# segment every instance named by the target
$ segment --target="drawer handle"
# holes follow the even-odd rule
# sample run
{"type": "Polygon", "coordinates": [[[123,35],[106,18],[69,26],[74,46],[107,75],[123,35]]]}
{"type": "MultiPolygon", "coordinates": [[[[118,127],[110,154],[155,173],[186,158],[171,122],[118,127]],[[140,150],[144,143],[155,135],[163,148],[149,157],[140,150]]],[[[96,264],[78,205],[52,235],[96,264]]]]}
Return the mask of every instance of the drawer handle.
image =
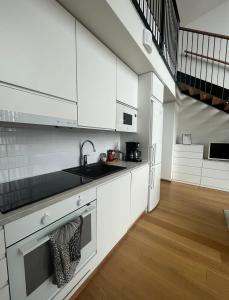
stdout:
{"type": "Polygon", "coordinates": [[[50,222],[50,215],[46,213],[45,213],[43,217],[41,219],[41,224],[44,225],[48,225],[50,222]]]}
{"type": "Polygon", "coordinates": [[[78,208],[82,203],[82,200],[80,196],[79,195],[77,202],[76,203],[78,208]]]}

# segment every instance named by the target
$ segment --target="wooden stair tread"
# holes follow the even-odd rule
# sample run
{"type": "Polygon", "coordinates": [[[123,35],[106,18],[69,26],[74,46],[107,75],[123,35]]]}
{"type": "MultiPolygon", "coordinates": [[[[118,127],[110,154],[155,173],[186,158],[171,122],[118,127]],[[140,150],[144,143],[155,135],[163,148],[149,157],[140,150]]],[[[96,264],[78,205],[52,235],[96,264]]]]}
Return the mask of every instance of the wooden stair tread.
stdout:
{"type": "Polygon", "coordinates": [[[228,103],[224,101],[224,100],[220,98],[205,92],[197,88],[191,86],[185,83],[183,83],[179,82],[178,85],[182,93],[183,93],[202,102],[218,109],[227,113],[229,113],[229,101],[228,103]]]}
{"type": "Polygon", "coordinates": [[[200,91],[200,100],[204,101],[208,101],[211,100],[211,96],[209,94],[202,91],[200,91]]]}
{"type": "Polygon", "coordinates": [[[213,96],[212,99],[212,105],[221,105],[226,103],[221,99],[217,97],[213,96]]]}
{"type": "Polygon", "coordinates": [[[229,103],[226,103],[224,109],[225,111],[229,111],[229,103]]]}

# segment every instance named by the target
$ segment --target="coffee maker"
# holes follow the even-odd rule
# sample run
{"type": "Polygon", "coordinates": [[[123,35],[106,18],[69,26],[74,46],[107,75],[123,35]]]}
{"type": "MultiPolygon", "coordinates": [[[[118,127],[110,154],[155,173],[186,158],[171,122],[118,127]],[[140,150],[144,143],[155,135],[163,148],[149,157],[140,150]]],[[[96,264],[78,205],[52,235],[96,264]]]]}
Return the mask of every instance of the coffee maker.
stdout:
{"type": "Polygon", "coordinates": [[[140,162],[142,161],[141,156],[141,151],[139,150],[140,144],[139,142],[126,142],[126,158],[125,160],[127,161],[140,162]]]}

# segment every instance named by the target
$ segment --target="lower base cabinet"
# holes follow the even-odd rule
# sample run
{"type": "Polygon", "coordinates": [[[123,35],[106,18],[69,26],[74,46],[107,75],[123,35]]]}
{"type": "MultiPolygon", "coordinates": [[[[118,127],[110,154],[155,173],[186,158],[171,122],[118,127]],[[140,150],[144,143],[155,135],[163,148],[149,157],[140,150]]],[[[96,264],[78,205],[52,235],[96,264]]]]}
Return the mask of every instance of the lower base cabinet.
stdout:
{"type": "Polygon", "coordinates": [[[0,299],[3,300],[10,300],[9,289],[8,285],[6,286],[1,289],[0,290],[0,299]]]}
{"type": "Polygon", "coordinates": [[[144,166],[136,169],[131,172],[132,177],[131,184],[131,195],[130,216],[130,225],[132,225],[140,216],[146,209],[147,205],[148,195],[148,189],[149,171],[149,167],[150,166],[146,165],[144,166]]]}
{"type": "Polygon", "coordinates": [[[126,175],[124,175],[119,178],[105,184],[99,187],[97,191],[97,218],[98,222],[97,227],[97,242],[98,260],[102,260],[111,250],[125,234],[127,231],[129,226],[130,212],[130,196],[131,174],[129,173],[126,175]]]}

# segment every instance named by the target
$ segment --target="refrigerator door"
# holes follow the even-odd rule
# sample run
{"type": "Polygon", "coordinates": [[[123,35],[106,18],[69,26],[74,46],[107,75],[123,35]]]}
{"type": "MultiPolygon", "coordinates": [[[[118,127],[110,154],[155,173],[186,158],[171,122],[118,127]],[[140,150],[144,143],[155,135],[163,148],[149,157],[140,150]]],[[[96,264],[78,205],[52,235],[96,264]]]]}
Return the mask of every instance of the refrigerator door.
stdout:
{"type": "Polygon", "coordinates": [[[150,171],[149,188],[149,193],[148,208],[148,212],[152,211],[157,205],[159,203],[160,197],[160,189],[161,171],[161,164],[158,164],[158,165],[151,167],[150,171]]]}
{"type": "Polygon", "coordinates": [[[150,143],[151,143],[150,148],[150,156],[149,158],[151,165],[156,165],[161,163],[162,147],[163,126],[163,105],[157,100],[152,98],[151,103],[151,125],[150,136],[151,134],[150,143]]]}

